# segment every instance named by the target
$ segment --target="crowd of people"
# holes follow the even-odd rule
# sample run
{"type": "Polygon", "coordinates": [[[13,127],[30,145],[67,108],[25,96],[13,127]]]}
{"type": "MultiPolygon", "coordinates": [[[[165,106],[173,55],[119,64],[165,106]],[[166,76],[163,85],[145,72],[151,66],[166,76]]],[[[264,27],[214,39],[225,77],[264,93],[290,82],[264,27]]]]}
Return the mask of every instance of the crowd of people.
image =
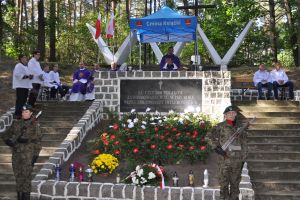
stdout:
{"type": "Polygon", "coordinates": [[[264,99],[263,95],[262,88],[267,88],[267,95],[266,93],[267,100],[269,100],[271,96],[272,88],[274,92],[274,100],[278,100],[278,88],[283,87],[288,87],[289,94],[288,99],[293,100],[294,98],[294,94],[293,89],[294,91],[294,86],[293,82],[289,80],[287,75],[283,69],[281,63],[277,62],[273,62],[273,70],[270,72],[267,71],[264,64],[260,64],[259,67],[258,71],[255,72],[253,79],[254,85],[257,87],[258,91],[258,97],[260,100],[264,99]]]}

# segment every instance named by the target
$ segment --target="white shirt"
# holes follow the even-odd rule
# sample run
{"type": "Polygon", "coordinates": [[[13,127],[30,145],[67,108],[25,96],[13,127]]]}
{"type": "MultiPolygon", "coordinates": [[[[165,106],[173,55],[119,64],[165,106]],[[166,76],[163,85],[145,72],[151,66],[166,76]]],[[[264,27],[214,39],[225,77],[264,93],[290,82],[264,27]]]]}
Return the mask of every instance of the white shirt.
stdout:
{"type": "Polygon", "coordinates": [[[37,83],[42,84],[43,82],[44,81],[40,80],[39,76],[42,75],[43,75],[43,71],[41,67],[39,62],[34,58],[34,57],[30,59],[28,63],[28,69],[31,75],[32,73],[34,76],[32,80],[32,83],[37,83]]]}
{"type": "Polygon", "coordinates": [[[54,71],[50,71],[49,74],[51,82],[56,82],[59,86],[61,84],[60,79],[59,73],[54,71]]]}
{"type": "Polygon", "coordinates": [[[261,82],[264,83],[266,82],[264,81],[268,82],[272,82],[271,81],[270,73],[266,70],[263,71],[259,70],[255,72],[253,79],[254,85],[257,86],[257,84],[261,82]]]}
{"type": "Polygon", "coordinates": [[[26,74],[27,76],[30,75],[28,68],[21,63],[18,63],[15,67],[13,71],[13,89],[20,88],[26,88],[31,89],[32,87],[32,81],[28,79],[23,79],[23,78],[26,74]]]}
{"type": "Polygon", "coordinates": [[[48,73],[44,71],[43,74],[43,76],[44,80],[42,85],[47,87],[51,87],[49,88],[54,87],[58,87],[56,85],[51,83],[53,81],[51,81],[49,73],[48,73]]]}
{"type": "Polygon", "coordinates": [[[288,81],[288,77],[285,72],[284,70],[280,69],[278,71],[275,69],[271,71],[271,76],[272,82],[280,80],[283,80],[284,81],[283,85],[284,84],[288,81]]]}

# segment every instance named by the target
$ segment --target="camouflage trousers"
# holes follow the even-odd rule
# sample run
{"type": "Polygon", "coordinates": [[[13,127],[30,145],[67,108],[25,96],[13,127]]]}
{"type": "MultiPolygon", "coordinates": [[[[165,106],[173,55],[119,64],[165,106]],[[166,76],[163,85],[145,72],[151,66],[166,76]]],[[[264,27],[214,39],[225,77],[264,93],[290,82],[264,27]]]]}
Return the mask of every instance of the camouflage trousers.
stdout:
{"type": "Polygon", "coordinates": [[[241,175],[243,164],[242,160],[240,159],[235,159],[231,158],[225,159],[224,158],[220,156],[218,163],[219,168],[218,171],[218,178],[220,186],[220,200],[239,200],[239,192],[240,194],[239,188],[239,184],[241,180],[241,175]]]}
{"type": "Polygon", "coordinates": [[[33,167],[32,164],[33,152],[19,152],[13,151],[12,154],[12,164],[14,175],[16,179],[16,191],[19,192],[31,192],[31,183],[33,167]]]}

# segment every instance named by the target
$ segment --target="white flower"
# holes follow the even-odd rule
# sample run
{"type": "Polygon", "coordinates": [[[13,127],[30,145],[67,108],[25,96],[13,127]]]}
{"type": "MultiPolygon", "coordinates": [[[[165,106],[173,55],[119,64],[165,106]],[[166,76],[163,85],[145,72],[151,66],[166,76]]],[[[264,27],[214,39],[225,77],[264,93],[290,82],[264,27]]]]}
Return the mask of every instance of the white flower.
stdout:
{"type": "Polygon", "coordinates": [[[186,118],[184,119],[190,120],[189,116],[187,115],[183,116],[186,118]]]}
{"type": "Polygon", "coordinates": [[[175,117],[173,120],[177,121],[178,119],[178,117],[175,117]]]}
{"type": "Polygon", "coordinates": [[[132,121],[135,123],[137,123],[139,121],[138,118],[136,118],[132,121]]]}
{"type": "Polygon", "coordinates": [[[152,125],[156,125],[156,123],[152,122],[153,123],[149,123],[152,125]]]}
{"type": "Polygon", "coordinates": [[[159,115],[160,114],[156,109],[155,114],[155,115],[159,115]]]}
{"type": "Polygon", "coordinates": [[[147,106],[146,112],[149,112],[151,109],[148,107],[147,106]]]}
{"type": "Polygon", "coordinates": [[[138,170],[137,171],[137,175],[141,177],[143,174],[143,169],[142,168],[138,170]]]}
{"type": "Polygon", "coordinates": [[[128,128],[133,128],[134,127],[134,123],[132,122],[128,124],[128,128]]]}
{"type": "Polygon", "coordinates": [[[150,121],[154,121],[154,119],[156,118],[152,117],[151,116],[150,121]]]}
{"type": "Polygon", "coordinates": [[[135,170],[137,171],[142,168],[139,166],[141,165],[137,165],[135,170]]]}
{"type": "Polygon", "coordinates": [[[145,184],[147,181],[144,177],[141,177],[141,184],[145,184]]]}
{"type": "Polygon", "coordinates": [[[146,129],[145,125],[141,125],[142,130],[143,129],[146,129]]]}
{"type": "Polygon", "coordinates": [[[122,127],[126,127],[126,123],[125,125],[123,122],[122,127]]]}
{"type": "Polygon", "coordinates": [[[131,113],[134,113],[136,110],[137,109],[133,109],[132,108],[131,113]]]}
{"type": "Polygon", "coordinates": [[[160,120],[157,122],[161,124],[162,122],[162,120],[160,120]]]}
{"type": "Polygon", "coordinates": [[[130,119],[128,119],[127,122],[128,123],[132,122],[132,120],[130,119]]]}
{"type": "Polygon", "coordinates": [[[156,175],[152,172],[151,171],[148,175],[148,179],[152,179],[156,178],[156,175]]]}
{"type": "Polygon", "coordinates": [[[171,110],[170,109],[169,114],[173,114],[174,112],[175,111],[171,110]]]}
{"type": "Polygon", "coordinates": [[[177,121],[181,124],[183,124],[183,118],[181,118],[177,121]]]}
{"type": "Polygon", "coordinates": [[[137,184],[138,184],[138,179],[136,177],[132,177],[132,183],[137,184]]]}
{"type": "Polygon", "coordinates": [[[143,121],[142,120],[142,124],[147,125],[147,122],[143,121]]]}

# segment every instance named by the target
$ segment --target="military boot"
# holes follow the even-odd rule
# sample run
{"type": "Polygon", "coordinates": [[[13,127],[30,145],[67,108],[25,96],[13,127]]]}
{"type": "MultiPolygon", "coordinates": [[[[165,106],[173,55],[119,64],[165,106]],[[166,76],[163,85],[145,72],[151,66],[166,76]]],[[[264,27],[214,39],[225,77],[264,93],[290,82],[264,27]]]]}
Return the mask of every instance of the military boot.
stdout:
{"type": "Polygon", "coordinates": [[[22,197],[23,193],[21,192],[17,192],[17,200],[22,200],[22,197]]]}
{"type": "Polygon", "coordinates": [[[30,200],[30,192],[24,192],[22,196],[23,197],[22,200],[30,200]]]}

